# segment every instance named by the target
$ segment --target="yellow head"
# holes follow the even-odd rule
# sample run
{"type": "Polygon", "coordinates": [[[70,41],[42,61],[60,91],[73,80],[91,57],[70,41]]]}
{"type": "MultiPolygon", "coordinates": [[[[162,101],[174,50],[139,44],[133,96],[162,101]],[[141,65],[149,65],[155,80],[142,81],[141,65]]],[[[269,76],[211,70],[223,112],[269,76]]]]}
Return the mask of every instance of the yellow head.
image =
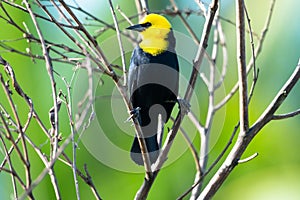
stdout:
{"type": "Polygon", "coordinates": [[[140,32],[142,36],[142,40],[140,44],[139,45],[142,50],[154,56],[155,56],[167,50],[169,44],[168,40],[168,36],[171,30],[171,25],[168,20],[164,17],[160,15],[156,14],[148,14],[139,24],[128,27],[127,29],[139,31],[140,32]]]}

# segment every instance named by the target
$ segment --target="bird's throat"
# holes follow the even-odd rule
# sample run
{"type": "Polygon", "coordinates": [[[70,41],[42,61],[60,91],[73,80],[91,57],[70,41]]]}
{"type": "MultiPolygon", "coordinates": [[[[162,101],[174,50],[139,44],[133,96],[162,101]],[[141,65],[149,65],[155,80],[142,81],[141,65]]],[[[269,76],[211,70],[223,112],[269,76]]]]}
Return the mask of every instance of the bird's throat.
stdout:
{"type": "Polygon", "coordinates": [[[169,42],[167,40],[160,38],[152,38],[150,39],[144,39],[139,45],[142,50],[147,53],[151,54],[152,56],[156,56],[164,52],[168,49],[169,42]]]}

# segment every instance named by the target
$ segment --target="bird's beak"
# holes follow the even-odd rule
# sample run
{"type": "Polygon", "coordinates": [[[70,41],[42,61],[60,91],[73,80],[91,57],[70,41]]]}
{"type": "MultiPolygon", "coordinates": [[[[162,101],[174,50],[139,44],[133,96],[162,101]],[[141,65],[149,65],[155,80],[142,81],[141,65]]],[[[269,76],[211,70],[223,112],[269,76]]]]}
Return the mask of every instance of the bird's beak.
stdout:
{"type": "Polygon", "coordinates": [[[126,28],[126,29],[131,30],[132,30],[136,31],[141,32],[143,31],[147,28],[145,27],[140,24],[138,24],[131,26],[126,28]]]}

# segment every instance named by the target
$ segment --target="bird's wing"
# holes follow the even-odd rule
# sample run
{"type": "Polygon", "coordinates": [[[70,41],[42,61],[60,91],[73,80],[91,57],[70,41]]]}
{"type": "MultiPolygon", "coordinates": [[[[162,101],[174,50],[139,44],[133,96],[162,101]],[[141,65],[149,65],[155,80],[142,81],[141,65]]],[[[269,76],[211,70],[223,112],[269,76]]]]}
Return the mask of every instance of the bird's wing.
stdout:
{"type": "Polygon", "coordinates": [[[129,69],[128,76],[128,87],[130,95],[131,95],[134,90],[134,88],[136,87],[136,83],[138,76],[137,78],[138,72],[137,74],[138,67],[138,63],[136,62],[137,50],[138,50],[136,47],[132,53],[132,56],[131,57],[129,69]]]}
{"type": "Polygon", "coordinates": [[[149,64],[149,59],[147,55],[143,52],[142,51],[138,45],[134,50],[131,57],[129,70],[128,75],[128,88],[131,95],[137,87],[138,84],[141,85],[141,78],[143,78],[144,77],[140,77],[140,73],[144,73],[140,70],[144,70],[139,66],[146,64],[149,64]]]}

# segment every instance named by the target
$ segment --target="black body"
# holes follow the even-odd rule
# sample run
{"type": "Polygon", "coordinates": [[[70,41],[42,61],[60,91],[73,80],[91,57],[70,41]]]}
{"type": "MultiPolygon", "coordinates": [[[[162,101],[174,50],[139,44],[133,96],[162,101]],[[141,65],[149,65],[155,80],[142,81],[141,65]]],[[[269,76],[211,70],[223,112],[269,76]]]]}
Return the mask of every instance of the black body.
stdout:
{"type": "MultiPolygon", "coordinates": [[[[161,114],[163,123],[167,122],[170,117],[173,108],[177,101],[179,76],[179,69],[177,56],[175,52],[175,41],[172,30],[168,36],[169,46],[167,50],[160,54],[155,56],[144,52],[138,45],[134,50],[131,58],[128,79],[128,84],[131,103],[134,108],[140,107],[138,118],[145,140],[151,163],[155,162],[159,154],[159,147],[157,139],[158,125],[158,115],[161,114]]],[[[139,144],[138,139],[135,137],[131,150],[131,157],[133,161],[140,165],[143,165],[143,161],[139,144]]]]}

